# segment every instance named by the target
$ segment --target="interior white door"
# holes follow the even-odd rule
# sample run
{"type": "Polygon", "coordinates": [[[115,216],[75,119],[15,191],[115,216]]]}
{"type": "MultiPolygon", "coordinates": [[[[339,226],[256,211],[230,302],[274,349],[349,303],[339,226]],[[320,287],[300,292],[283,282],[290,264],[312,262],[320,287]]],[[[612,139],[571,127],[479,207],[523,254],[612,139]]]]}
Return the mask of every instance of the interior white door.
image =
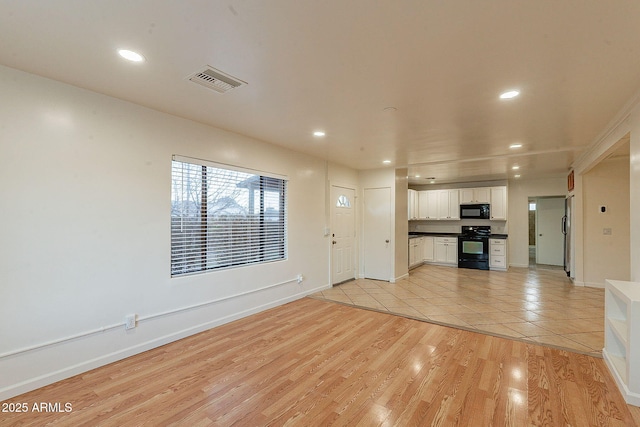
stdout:
{"type": "Polygon", "coordinates": [[[565,213],[565,201],[564,197],[554,197],[550,198],[537,198],[536,209],[536,263],[541,264],[563,266],[564,260],[564,236],[562,232],[562,219],[565,213]]]}
{"type": "Polygon", "coordinates": [[[390,281],[391,275],[391,190],[388,186],[384,188],[369,188],[364,190],[363,240],[364,264],[364,274],[366,278],[390,281]]]}
{"type": "Polygon", "coordinates": [[[332,284],[340,283],[355,278],[354,254],[355,250],[355,217],[354,213],[355,205],[355,189],[347,188],[336,186],[331,186],[331,215],[332,219],[331,232],[332,250],[331,254],[332,258],[332,284]]]}

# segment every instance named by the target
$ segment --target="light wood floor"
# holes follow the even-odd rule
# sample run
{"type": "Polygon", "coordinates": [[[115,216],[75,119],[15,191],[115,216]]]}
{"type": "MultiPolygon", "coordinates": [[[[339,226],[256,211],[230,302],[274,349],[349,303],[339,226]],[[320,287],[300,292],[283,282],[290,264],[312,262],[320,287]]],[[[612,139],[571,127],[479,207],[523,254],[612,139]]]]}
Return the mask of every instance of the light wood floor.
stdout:
{"type": "Polygon", "coordinates": [[[511,268],[506,272],[487,271],[428,265],[411,270],[409,277],[393,283],[363,279],[351,281],[313,295],[316,297],[401,315],[432,322],[535,343],[540,343],[600,357],[604,344],[604,289],[574,286],[561,268],[511,268]]]}
{"type": "Polygon", "coordinates": [[[8,403],[26,403],[28,407],[39,402],[71,403],[72,411],[68,413],[1,413],[0,425],[127,426],[209,426],[325,426],[329,425],[368,426],[452,426],[631,426],[636,425],[629,407],[624,403],[602,359],[534,344],[491,336],[310,298],[305,298],[109,365],[12,399],[8,403]]]}

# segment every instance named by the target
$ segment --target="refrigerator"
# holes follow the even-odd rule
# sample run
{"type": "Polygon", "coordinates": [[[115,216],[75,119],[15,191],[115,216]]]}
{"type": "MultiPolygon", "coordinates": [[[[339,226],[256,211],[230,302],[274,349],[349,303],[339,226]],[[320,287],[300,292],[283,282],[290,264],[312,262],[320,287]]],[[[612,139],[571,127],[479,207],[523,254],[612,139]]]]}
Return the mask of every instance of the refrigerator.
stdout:
{"type": "Polygon", "coordinates": [[[575,238],[572,232],[572,228],[574,209],[574,196],[568,196],[565,200],[565,213],[562,219],[562,232],[564,236],[564,270],[569,278],[575,278],[574,250],[575,244],[575,238]]]}

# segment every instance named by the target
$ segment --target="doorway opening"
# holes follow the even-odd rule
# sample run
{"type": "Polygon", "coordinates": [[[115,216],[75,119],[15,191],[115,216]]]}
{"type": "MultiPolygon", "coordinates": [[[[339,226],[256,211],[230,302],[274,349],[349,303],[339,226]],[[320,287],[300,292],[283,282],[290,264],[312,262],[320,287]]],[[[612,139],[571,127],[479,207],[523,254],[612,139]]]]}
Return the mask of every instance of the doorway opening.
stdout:
{"type": "Polygon", "coordinates": [[[565,196],[552,196],[550,197],[532,197],[528,198],[529,226],[529,268],[562,269],[564,265],[564,237],[562,225],[563,217],[565,214],[565,196]]]}

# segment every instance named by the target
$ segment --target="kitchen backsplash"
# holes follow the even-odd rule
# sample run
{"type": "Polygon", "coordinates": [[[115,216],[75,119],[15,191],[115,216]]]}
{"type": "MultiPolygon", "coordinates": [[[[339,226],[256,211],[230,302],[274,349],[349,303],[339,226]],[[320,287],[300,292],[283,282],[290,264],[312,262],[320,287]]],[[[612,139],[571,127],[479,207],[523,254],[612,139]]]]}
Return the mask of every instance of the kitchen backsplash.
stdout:
{"type": "Polygon", "coordinates": [[[508,234],[508,229],[506,221],[496,221],[472,219],[465,219],[467,220],[449,221],[409,221],[409,232],[423,232],[446,233],[460,233],[462,225],[487,225],[491,226],[491,232],[495,234],[508,234]]]}

